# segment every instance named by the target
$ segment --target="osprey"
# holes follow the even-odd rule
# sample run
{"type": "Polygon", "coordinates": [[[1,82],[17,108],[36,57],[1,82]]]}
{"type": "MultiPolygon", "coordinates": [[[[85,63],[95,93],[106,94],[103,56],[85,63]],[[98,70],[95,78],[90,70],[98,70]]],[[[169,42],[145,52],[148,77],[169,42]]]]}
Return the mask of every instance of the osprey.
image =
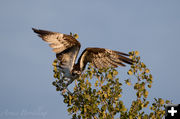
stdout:
{"type": "Polygon", "coordinates": [[[55,52],[57,58],[60,62],[59,69],[63,72],[64,76],[65,77],[70,79],[69,83],[67,85],[69,84],[75,79],[79,77],[85,68],[87,63],[92,63],[95,67],[99,69],[107,67],[114,67],[114,68],[118,66],[124,66],[126,65],[122,63],[126,63],[131,65],[133,63],[132,59],[127,58],[126,56],[130,56],[128,54],[103,48],[87,48],[83,51],[78,60],[76,64],[75,63],[75,62],[81,46],[80,42],[76,40],[76,38],[71,35],[64,34],[56,32],[46,31],[48,30],[43,30],[32,28],[33,31],[38,34],[38,36],[42,38],[44,41],[48,42],[50,47],[53,48],[53,52],[55,52]]]}

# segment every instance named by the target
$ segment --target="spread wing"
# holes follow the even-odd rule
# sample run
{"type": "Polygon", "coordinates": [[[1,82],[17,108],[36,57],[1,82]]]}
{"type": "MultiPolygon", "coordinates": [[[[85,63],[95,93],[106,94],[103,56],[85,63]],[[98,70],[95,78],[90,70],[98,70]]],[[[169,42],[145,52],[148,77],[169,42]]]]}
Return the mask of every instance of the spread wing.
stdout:
{"type": "Polygon", "coordinates": [[[46,31],[48,30],[43,30],[32,28],[33,31],[38,34],[38,36],[42,38],[45,42],[48,42],[50,47],[53,48],[53,52],[55,52],[57,57],[61,62],[61,67],[65,69],[66,70],[71,71],[75,62],[77,55],[79,51],[81,45],[80,44],[73,36],[56,32],[46,31]]]}
{"type": "Polygon", "coordinates": [[[80,48],[80,44],[73,36],[69,35],[56,32],[54,32],[43,30],[32,28],[33,31],[38,34],[38,36],[42,38],[44,41],[48,42],[50,47],[53,48],[53,52],[58,53],[62,52],[63,51],[68,48],[75,46],[79,46],[80,48]]]}
{"type": "Polygon", "coordinates": [[[78,61],[81,70],[84,70],[85,67],[88,62],[93,64],[95,67],[100,69],[106,67],[117,67],[118,65],[123,66],[124,66],[126,65],[122,63],[132,64],[133,63],[131,59],[127,58],[128,57],[125,57],[130,55],[120,52],[111,50],[102,48],[86,48],[81,55],[78,61]]]}

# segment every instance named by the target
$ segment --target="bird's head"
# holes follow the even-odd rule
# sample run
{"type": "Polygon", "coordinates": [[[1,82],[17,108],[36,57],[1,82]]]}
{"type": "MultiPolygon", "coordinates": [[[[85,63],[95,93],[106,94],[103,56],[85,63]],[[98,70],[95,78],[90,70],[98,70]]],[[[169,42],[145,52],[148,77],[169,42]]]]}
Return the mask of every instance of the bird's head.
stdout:
{"type": "Polygon", "coordinates": [[[77,77],[78,79],[81,74],[81,72],[77,70],[72,70],[72,74],[73,78],[75,78],[76,79],[77,77]]]}
{"type": "Polygon", "coordinates": [[[82,72],[80,70],[78,65],[76,64],[75,64],[71,72],[73,77],[78,78],[81,74],[82,72]]]}

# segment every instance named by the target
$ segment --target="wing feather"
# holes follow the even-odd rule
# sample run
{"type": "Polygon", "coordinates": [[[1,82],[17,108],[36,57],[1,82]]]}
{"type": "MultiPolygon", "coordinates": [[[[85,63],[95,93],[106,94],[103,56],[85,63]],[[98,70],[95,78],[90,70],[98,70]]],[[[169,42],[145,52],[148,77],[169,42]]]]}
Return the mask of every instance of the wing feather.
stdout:
{"type": "Polygon", "coordinates": [[[115,62],[108,57],[104,58],[107,60],[110,66],[108,67],[112,67],[116,68],[118,64],[118,63],[115,62]]]}
{"type": "Polygon", "coordinates": [[[88,63],[93,63],[94,66],[100,69],[100,68],[111,67],[124,66],[126,65],[122,63],[132,64],[133,63],[131,59],[130,59],[125,56],[129,56],[128,54],[116,51],[110,50],[111,49],[97,48],[86,48],[83,52],[78,60],[79,66],[80,64],[80,69],[83,70],[84,70],[87,63],[90,62],[88,63]]]}
{"type": "Polygon", "coordinates": [[[69,35],[56,32],[54,32],[43,30],[32,28],[33,31],[38,34],[38,36],[42,38],[45,42],[48,42],[50,47],[53,48],[53,52],[58,53],[59,53],[71,47],[76,46],[80,47],[80,44],[73,36],[69,35]]]}
{"type": "Polygon", "coordinates": [[[110,65],[108,61],[104,58],[102,58],[102,63],[104,67],[110,67],[110,65]]]}

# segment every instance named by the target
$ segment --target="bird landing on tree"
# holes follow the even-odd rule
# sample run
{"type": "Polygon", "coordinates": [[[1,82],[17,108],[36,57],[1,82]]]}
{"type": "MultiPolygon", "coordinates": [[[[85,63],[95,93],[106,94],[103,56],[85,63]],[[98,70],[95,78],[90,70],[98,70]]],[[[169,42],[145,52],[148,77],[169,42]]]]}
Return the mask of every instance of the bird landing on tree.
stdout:
{"type": "Polygon", "coordinates": [[[90,47],[85,49],[81,54],[76,64],[75,62],[81,46],[80,42],[76,40],[78,38],[77,34],[73,35],[72,34],[72,33],[69,35],[56,32],[46,31],[48,30],[43,30],[32,28],[33,31],[38,34],[38,36],[42,38],[45,42],[48,42],[50,47],[53,48],[53,52],[55,52],[57,58],[60,62],[59,66],[60,70],[64,75],[64,77],[70,79],[66,85],[67,86],[70,84],[81,75],[85,68],[87,64],[87,63],[91,63],[98,69],[100,69],[110,67],[116,68],[118,66],[123,66],[124,68],[125,64],[124,63],[132,65],[133,61],[126,56],[130,56],[129,55],[125,53],[108,49],[103,48],[99,48],[93,47],[95,48],[90,47]]]}

